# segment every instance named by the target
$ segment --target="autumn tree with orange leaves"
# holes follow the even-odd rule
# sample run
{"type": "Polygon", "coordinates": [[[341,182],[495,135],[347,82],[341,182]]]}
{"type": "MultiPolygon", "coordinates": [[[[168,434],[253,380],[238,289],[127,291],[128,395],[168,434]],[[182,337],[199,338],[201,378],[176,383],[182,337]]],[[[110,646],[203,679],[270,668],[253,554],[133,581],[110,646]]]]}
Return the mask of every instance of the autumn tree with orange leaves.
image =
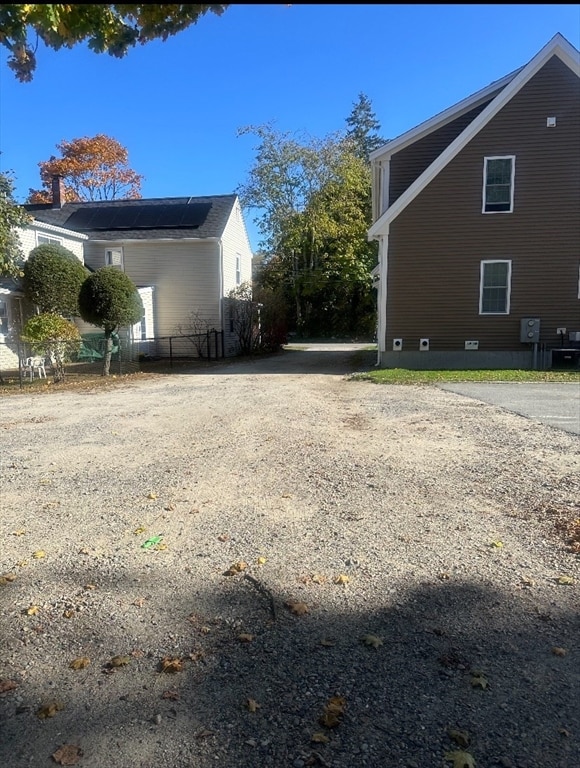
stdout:
{"type": "Polygon", "coordinates": [[[62,157],[51,156],[49,160],[39,163],[42,188],[37,190],[30,189],[27,203],[52,203],[51,185],[53,176],[60,176],[64,184],[66,202],[140,198],[143,177],[129,167],[127,149],[116,140],[103,134],[99,134],[93,137],[83,137],[61,142],[56,145],[62,157]]]}

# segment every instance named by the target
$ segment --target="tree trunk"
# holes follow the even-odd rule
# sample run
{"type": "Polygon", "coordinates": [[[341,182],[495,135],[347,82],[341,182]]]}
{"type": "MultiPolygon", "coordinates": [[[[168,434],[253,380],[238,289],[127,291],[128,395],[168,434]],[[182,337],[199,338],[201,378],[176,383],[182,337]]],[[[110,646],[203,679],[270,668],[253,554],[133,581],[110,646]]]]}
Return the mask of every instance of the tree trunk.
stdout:
{"type": "Polygon", "coordinates": [[[105,328],[105,345],[103,361],[103,376],[109,376],[110,371],[110,367],[112,352],[112,338],[113,328],[105,328]]]}

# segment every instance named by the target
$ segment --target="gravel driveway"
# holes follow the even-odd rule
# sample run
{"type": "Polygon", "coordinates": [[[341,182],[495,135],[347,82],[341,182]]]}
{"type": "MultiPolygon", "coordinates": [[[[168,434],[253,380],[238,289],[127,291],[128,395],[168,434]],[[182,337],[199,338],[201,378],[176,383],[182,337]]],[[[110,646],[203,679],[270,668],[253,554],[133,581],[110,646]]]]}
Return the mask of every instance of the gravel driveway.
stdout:
{"type": "Polygon", "coordinates": [[[580,442],[577,436],[436,387],[381,386],[349,379],[350,372],[373,366],[374,352],[293,351],[253,362],[223,363],[101,390],[7,397],[0,401],[1,454],[0,707],[0,765],[9,768],[78,764],[82,768],[301,768],[308,766],[399,768],[577,768],[580,764],[580,561],[554,523],[580,516],[580,442]]]}

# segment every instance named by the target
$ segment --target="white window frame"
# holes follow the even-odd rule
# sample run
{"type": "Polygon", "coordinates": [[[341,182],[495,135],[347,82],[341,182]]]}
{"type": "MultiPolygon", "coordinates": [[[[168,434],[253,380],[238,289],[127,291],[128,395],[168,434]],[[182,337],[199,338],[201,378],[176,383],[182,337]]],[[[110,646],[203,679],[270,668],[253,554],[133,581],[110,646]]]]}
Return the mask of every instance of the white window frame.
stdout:
{"type": "Polygon", "coordinates": [[[0,336],[4,337],[4,336],[8,334],[9,328],[9,324],[8,299],[0,297],[0,305],[3,304],[4,306],[4,310],[3,314],[0,314],[0,336]],[[5,330],[2,330],[2,320],[5,320],[6,327],[5,330]]]}
{"type": "Polygon", "coordinates": [[[62,238],[43,233],[36,232],[36,242],[37,246],[47,244],[63,245],[63,240],[62,238]],[[41,242],[41,238],[43,238],[44,242],[41,242]]]}
{"type": "Polygon", "coordinates": [[[238,286],[241,284],[241,254],[237,253],[236,254],[235,278],[236,286],[238,286]]]}
{"type": "Polygon", "coordinates": [[[105,266],[111,266],[118,267],[123,270],[124,266],[124,255],[122,247],[117,247],[113,248],[109,248],[105,250],[105,266]],[[120,253],[120,263],[117,264],[113,263],[112,256],[109,255],[114,253],[120,253]]]}
{"type": "Polygon", "coordinates": [[[479,302],[479,314],[483,316],[506,316],[510,314],[511,292],[512,260],[508,259],[490,259],[480,261],[480,279],[479,302]],[[485,265],[495,263],[506,263],[508,266],[506,285],[506,309],[502,312],[495,312],[483,311],[483,299],[484,281],[485,265]]]}
{"type": "Polygon", "coordinates": [[[516,155],[504,155],[502,156],[488,156],[484,157],[483,176],[482,203],[482,213],[487,215],[492,214],[501,214],[512,213],[514,210],[515,173],[516,155]],[[493,160],[507,160],[511,160],[510,196],[510,206],[508,210],[502,211],[496,211],[486,210],[486,199],[487,173],[488,161],[493,160]]]}

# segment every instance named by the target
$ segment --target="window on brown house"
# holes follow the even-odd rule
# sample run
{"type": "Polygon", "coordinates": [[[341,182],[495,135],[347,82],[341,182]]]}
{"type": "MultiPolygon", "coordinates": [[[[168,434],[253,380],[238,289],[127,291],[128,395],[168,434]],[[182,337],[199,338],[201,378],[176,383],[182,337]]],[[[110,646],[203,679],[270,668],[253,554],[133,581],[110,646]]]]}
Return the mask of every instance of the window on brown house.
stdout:
{"type": "Polygon", "coordinates": [[[503,156],[501,157],[484,157],[483,207],[483,213],[513,212],[514,196],[515,156],[503,156]]]}
{"type": "Polygon", "coordinates": [[[511,280],[511,260],[485,260],[481,262],[480,275],[480,303],[479,310],[480,314],[509,314],[510,306],[511,280]]]}

